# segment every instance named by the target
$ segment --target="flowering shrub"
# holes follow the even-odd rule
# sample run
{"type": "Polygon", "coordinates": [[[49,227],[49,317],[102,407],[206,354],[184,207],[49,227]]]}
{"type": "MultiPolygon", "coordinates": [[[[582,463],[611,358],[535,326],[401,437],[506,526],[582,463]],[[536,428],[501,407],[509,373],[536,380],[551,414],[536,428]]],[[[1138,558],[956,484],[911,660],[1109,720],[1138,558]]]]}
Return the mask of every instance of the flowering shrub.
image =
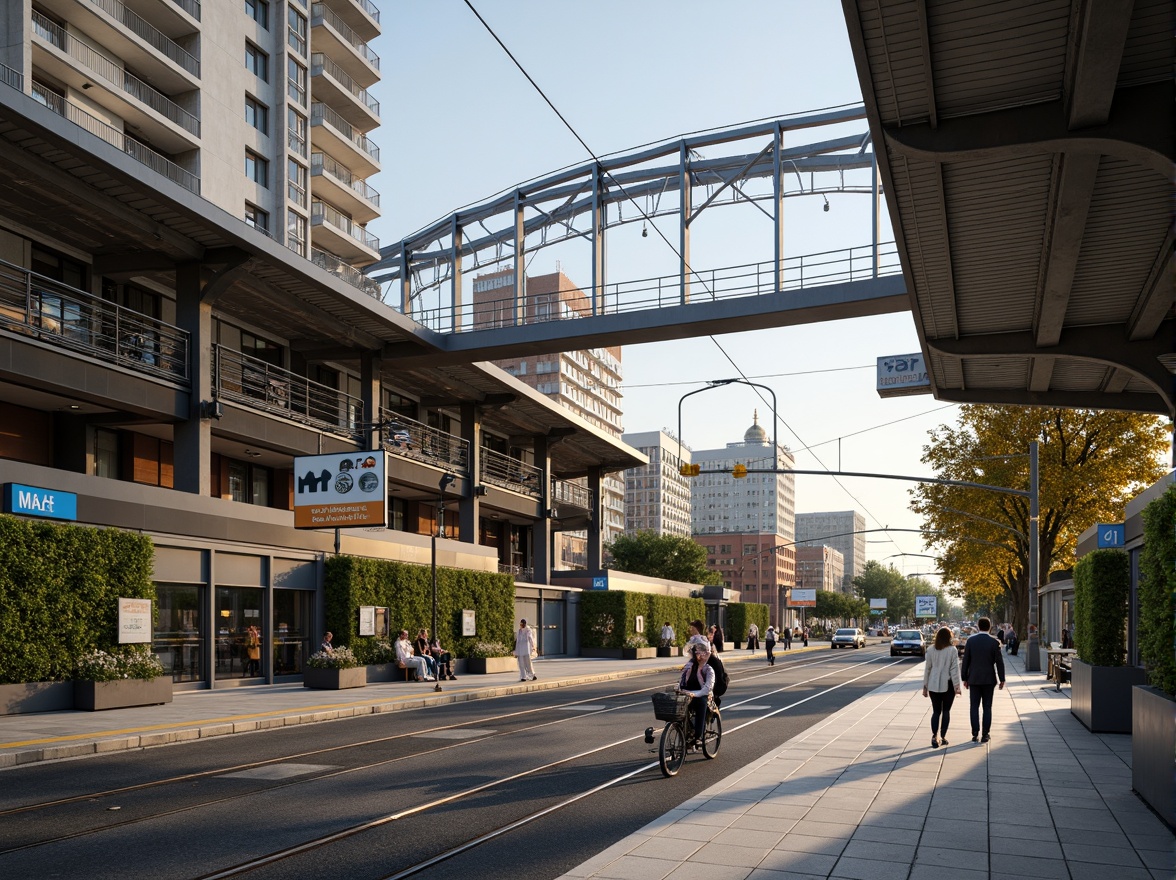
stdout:
{"type": "Polygon", "coordinates": [[[377,640],[370,646],[364,661],[370,664],[384,664],[397,662],[397,658],[395,647],[390,641],[384,640],[377,640]]]}
{"type": "Polygon", "coordinates": [[[633,649],[640,648],[645,648],[649,647],[648,640],[644,634],[632,634],[627,637],[624,644],[624,647],[633,649]]]}
{"type": "Polygon", "coordinates": [[[512,655],[512,649],[500,642],[493,641],[485,642],[480,641],[473,644],[466,654],[467,658],[489,658],[508,657],[512,655]]]}
{"type": "Polygon", "coordinates": [[[345,646],[333,648],[333,655],[320,651],[311,655],[307,664],[310,668],[331,669],[346,669],[358,667],[359,663],[351,649],[345,646]]]}
{"type": "Polygon", "coordinates": [[[150,680],[156,677],[164,675],[164,670],[158,658],[147,648],[134,647],[114,653],[96,650],[86,653],[78,660],[75,677],[79,680],[101,682],[128,679],[150,680]]]}

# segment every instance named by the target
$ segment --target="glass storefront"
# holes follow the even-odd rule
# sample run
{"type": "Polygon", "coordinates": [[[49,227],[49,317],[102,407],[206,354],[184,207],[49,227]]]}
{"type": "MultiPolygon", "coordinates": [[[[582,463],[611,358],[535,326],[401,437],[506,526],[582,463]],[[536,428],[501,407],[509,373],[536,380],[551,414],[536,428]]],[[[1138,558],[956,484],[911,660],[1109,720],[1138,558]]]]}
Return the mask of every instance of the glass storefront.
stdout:
{"type": "Polygon", "coordinates": [[[215,625],[216,629],[214,674],[217,679],[240,679],[252,672],[254,676],[260,676],[261,670],[250,670],[247,646],[249,627],[255,626],[262,630],[262,603],[264,590],[257,588],[217,587],[215,596],[215,625]]]}
{"type": "Polygon", "coordinates": [[[201,634],[202,628],[201,613],[204,588],[198,585],[158,584],[157,589],[157,611],[154,636],[154,650],[163,665],[165,672],[170,673],[174,682],[192,682],[202,680],[203,663],[201,634]]]}
{"type": "Polygon", "coordinates": [[[312,652],[311,644],[313,636],[310,629],[313,623],[312,609],[313,591],[277,589],[273,591],[273,676],[302,674],[306,660],[312,652]]]}

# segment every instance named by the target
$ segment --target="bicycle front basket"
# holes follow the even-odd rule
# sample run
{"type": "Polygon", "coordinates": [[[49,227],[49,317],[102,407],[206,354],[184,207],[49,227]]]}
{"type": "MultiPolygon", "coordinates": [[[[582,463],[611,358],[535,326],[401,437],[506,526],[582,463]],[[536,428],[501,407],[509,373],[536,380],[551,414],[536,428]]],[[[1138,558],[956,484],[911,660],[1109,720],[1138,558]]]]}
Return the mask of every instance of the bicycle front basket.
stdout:
{"type": "Polygon", "coordinates": [[[672,692],[659,692],[652,695],[655,718],[661,721],[671,722],[685,720],[691,700],[691,695],[672,692]]]}

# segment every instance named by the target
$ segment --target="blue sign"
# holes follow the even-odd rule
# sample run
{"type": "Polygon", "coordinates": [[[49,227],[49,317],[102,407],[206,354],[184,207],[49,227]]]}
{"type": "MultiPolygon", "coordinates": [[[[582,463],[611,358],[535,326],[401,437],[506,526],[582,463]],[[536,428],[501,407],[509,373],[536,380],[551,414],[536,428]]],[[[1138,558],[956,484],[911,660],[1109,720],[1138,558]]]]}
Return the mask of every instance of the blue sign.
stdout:
{"type": "Polygon", "coordinates": [[[7,513],[65,520],[77,520],[77,494],[13,483],[4,486],[4,511],[7,513]]]}
{"type": "Polygon", "coordinates": [[[602,576],[600,577],[593,577],[592,584],[592,590],[608,590],[607,581],[607,576],[602,576]]]}
{"type": "Polygon", "coordinates": [[[1097,548],[1121,548],[1125,546],[1125,528],[1124,524],[1097,524],[1097,548]]]}

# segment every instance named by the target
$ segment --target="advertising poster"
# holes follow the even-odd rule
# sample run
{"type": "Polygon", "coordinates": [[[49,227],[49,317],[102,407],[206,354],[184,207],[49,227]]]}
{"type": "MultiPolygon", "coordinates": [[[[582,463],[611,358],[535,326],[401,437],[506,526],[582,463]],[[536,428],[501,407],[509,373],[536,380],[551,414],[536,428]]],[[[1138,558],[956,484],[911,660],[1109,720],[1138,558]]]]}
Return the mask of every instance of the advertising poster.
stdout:
{"type": "Polygon", "coordinates": [[[881,599],[869,599],[870,615],[881,615],[885,614],[887,606],[887,600],[883,598],[881,599]]]}
{"type": "Polygon", "coordinates": [[[476,635],[476,611],[467,609],[462,611],[462,633],[463,637],[471,637],[476,635]]]}
{"type": "Polygon", "coordinates": [[[791,590],[791,597],[788,604],[788,607],[815,608],[816,604],[816,589],[794,589],[791,590]]]}
{"type": "Polygon", "coordinates": [[[386,486],[386,454],[380,450],[367,452],[296,457],[294,461],[295,490],[294,497],[295,528],[308,529],[386,526],[387,493],[386,486]]]}
{"type": "Polygon", "coordinates": [[[374,636],[376,633],[376,608],[373,606],[359,606],[358,629],[358,635],[363,636],[374,636]]]}
{"type": "Polygon", "coordinates": [[[125,598],[119,597],[118,602],[118,631],[120,644],[152,643],[153,634],[153,602],[149,599],[125,598]]]}
{"type": "Polygon", "coordinates": [[[915,596],[915,616],[918,618],[938,618],[937,609],[937,596],[932,595],[930,596],[915,596]]]}

